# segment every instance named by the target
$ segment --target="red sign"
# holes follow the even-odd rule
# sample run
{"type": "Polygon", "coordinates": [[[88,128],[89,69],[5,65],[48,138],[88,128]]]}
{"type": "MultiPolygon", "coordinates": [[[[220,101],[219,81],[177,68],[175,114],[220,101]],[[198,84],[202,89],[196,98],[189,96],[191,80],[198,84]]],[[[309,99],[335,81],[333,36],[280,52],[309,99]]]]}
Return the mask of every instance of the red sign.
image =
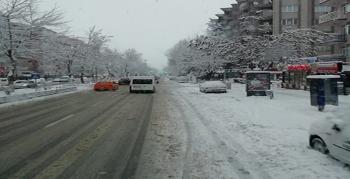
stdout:
{"type": "Polygon", "coordinates": [[[0,70],[5,70],[5,67],[1,66],[0,65],[0,70]]]}
{"type": "Polygon", "coordinates": [[[316,72],[317,73],[337,73],[339,72],[337,63],[319,63],[318,65],[317,63],[316,72]]]}
{"type": "Polygon", "coordinates": [[[296,70],[301,70],[308,71],[312,68],[308,65],[304,65],[300,64],[298,65],[288,65],[288,70],[293,70],[291,71],[296,70]]]}

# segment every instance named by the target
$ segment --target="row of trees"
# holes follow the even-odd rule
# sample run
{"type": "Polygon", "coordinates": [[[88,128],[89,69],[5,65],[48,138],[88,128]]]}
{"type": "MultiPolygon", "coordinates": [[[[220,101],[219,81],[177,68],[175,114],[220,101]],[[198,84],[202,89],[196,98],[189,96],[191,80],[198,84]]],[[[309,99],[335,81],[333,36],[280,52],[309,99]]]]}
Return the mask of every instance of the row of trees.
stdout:
{"type": "Polygon", "coordinates": [[[314,44],[321,44],[323,39],[331,35],[311,28],[293,29],[290,27],[284,29],[283,33],[274,35],[267,35],[271,30],[271,25],[267,24],[261,24],[261,20],[263,20],[262,11],[252,9],[249,13],[239,18],[238,29],[233,27],[238,23],[224,23],[211,20],[208,24],[208,29],[206,34],[195,38],[182,40],[176,44],[165,54],[168,59],[168,70],[177,76],[182,73],[195,72],[199,75],[209,74],[221,67],[228,63],[238,66],[247,66],[251,68],[259,67],[267,70],[273,63],[277,63],[281,66],[291,63],[299,63],[299,58],[304,57],[312,57],[317,56],[317,49],[314,44]],[[284,57],[296,60],[290,60],[286,61],[284,57]]]}
{"type": "Polygon", "coordinates": [[[79,74],[83,83],[83,77],[88,75],[93,77],[102,74],[108,73],[110,77],[117,76],[123,76],[132,73],[145,73],[152,70],[146,63],[141,54],[134,49],[129,49],[123,52],[116,49],[110,49],[107,45],[111,37],[103,34],[102,30],[99,30],[94,27],[88,29],[87,33],[81,37],[76,37],[68,35],[69,30],[64,19],[64,15],[57,6],[48,11],[41,11],[39,8],[40,4],[40,0],[0,0],[0,57],[7,59],[10,63],[10,71],[8,76],[11,85],[16,78],[17,71],[22,70],[26,70],[44,73],[49,68],[54,69],[57,73],[70,75],[79,74]]]}

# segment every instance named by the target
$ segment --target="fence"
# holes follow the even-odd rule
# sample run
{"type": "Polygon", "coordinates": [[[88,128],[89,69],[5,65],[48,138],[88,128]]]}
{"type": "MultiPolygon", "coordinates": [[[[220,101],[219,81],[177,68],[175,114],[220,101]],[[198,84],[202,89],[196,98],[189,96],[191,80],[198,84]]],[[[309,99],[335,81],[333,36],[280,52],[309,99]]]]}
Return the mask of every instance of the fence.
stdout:
{"type": "Polygon", "coordinates": [[[1,97],[0,98],[0,104],[9,102],[18,101],[35,98],[38,97],[46,96],[63,93],[77,90],[77,87],[75,86],[68,86],[66,87],[53,89],[49,90],[41,91],[30,93],[18,95],[12,95],[1,97]]]}

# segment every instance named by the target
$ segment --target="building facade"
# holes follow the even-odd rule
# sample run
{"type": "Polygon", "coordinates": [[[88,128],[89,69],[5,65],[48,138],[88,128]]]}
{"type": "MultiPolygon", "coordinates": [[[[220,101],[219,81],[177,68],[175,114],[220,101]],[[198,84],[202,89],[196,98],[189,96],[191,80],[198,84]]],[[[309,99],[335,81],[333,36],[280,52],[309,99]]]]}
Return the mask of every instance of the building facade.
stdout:
{"type": "Polygon", "coordinates": [[[347,62],[350,62],[350,23],[350,2],[347,0],[319,0],[320,5],[327,6],[331,7],[331,12],[330,12],[319,17],[319,24],[323,26],[330,26],[334,35],[333,37],[328,39],[327,43],[333,45],[332,53],[335,57],[338,54],[342,54],[347,62]]]}
{"type": "Polygon", "coordinates": [[[292,29],[305,28],[313,28],[328,33],[334,34],[330,37],[325,38],[322,44],[316,44],[318,51],[318,58],[323,61],[350,61],[349,54],[350,56],[350,47],[348,51],[346,47],[347,40],[347,36],[345,33],[345,28],[347,21],[345,10],[346,0],[307,0],[309,1],[301,0],[273,0],[273,21],[275,25],[273,27],[273,34],[278,34],[282,33],[285,27],[291,27],[292,29]]]}

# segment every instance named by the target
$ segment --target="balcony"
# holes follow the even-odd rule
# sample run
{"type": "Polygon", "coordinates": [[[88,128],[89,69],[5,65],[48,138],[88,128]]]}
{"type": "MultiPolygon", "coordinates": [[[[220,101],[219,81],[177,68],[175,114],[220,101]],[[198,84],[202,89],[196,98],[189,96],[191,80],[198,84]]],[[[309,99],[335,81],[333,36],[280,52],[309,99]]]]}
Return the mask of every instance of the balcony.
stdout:
{"type": "Polygon", "coordinates": [[[257,8],[264,9],[269,8],[270,10],[273,6],[272,2],[271,4],[269,0],[257,0],[259,1],[255,1],[257,2],[256,5],[257,8]]]}
{"type": "Polygon", "coordinates": [[[346,62],[346,56],[343,54],[333,54],[331,55],[326,55],[318,56],[318,59],[323,62],[339,61],[346,62]]]}
{"type": "Polygon", "coordinates": [[[334,11],[320,16],[319,19],[319,25],[326,26],[338,26],[345,25],[345,24],[347,20],[347,16],[345,12],[343,11],[334,11]]]}
{"type": "Polygon", "coordinates": [[[337,7],[341,6],[341,5],[346,3],[346,0],[320,0],[319,3],[320,5],[324,6],[337,7]]]}
{"type": "Polygon", "coordinates": [[[264,11],[262,15],[262,16],[264,19],[265,20],[272,20],[273,16],[273,13],[270,11],[266,12],[264,11]]]}
{"type": "Polygon", "coordinates": [[[347,41],[347,37],[346,34],[332,34],[328,37],[326,37],[323,39],[323,43],[327,43],[331,45],[331,44],[340,43],[344,43],[347,41]]]}

